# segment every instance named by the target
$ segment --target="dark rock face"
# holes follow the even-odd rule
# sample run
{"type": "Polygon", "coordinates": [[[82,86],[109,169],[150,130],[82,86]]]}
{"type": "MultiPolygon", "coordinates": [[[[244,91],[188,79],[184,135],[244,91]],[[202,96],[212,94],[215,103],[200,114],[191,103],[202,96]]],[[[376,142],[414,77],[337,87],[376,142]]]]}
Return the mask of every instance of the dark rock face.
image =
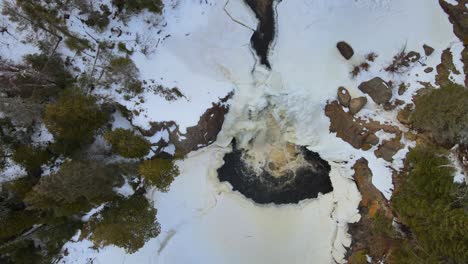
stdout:
{"type": "Polygon", "coordinates": [[[351,96],[346,88],[342,87],[339,87],[337,93],[337,97],[340,104],[346,107],[348,107],[350,103],[351,99],[351,96]]]}
{"type": "Polygon", "coordinates": [[[464,45],[468,45],[468,21],[466,18],[466,7],[464,1],[459,1],[458,5],[453,5],[443,0],[438,0],[442,8],[449,16],[449,21],[453,24],[454,30],[455,35],[462,41],[463,41],[464,45]]]}
{"type": "Polygon", "coordinates": [[[417,61],[421,58],[421,56],[418,52],[412,51],[410,51],[405,57],[406,65],[404,66],[409,67],[410,63],[413,63],[417,61]]]}
{"type": "Polygon", "coordinates": [[[345,141],[352,145],[355,149],[361,149],[366,142],[366,138],[371,134],[364,131],[364,129],[359,123],[355,122],[353,116],[349,113],[345,112],[340,105],[336,102],[332,102],[326,106],[325,111],[326,115],[330,118],[331,123],[330,128],[330,132],[336,132],[338,137],[342,138],[345,141]]]}
{"type": "Polygon", "coordinates": [[[377,158],[382,158],[387,161],[391,162],[393,160],[393,156],[401,149],[405,146],[399,142],[401,141],[397,140],[389,140],[391,141],[385,140],[387,141],[383,141],[381,146],[374,152],[377,158]]]}
{"type": "Polygon", "coordinates": [[[346,112],[343,108],[336,100],[327,104],[325,108],[325,114],[330,120],[330,132],[336,132],[338,137],[344,140],[357,149],[369,149],[370,147],[379,143],[379,139],[375,135],[376,131],[382,130],[388,133],[392,133],[397,137],[401,137],[401,132],[398,127],[392,125],[382,124],[376,121],[370,120],[363,120],[359,118],[355,118],[350,112],[346,112]]]}
{"type": "Polygon", "coordinates": [[[432,67],[428,67],[423,71],[426,73],[431,73],[434,69],[432,67]]]}
{"type": "Polygon", "coordinates": [[[432,55],[435,50],[433,50],[435,49],[431,47],[425,44],[424,43],[423,48],[425,52],[425,55],[428,56],[432,55]]]}
{"type": "Polygon", "coordinates": [[[465,86],[468,86],[468,22],[466,9],[466,5],[467,1],[458,1],[458,5],[453,5],[444,0],[439,0],[439,3],[444,11],[448,14],[449,20],[453,25],[453,30],[455,34],[463,43],[465,48],[462,52],[462,60],[464,64],[465,80],[465,86]]]}
{"type": "Polygon", "coordinates": [[[367,103],[367,98],[365,97],[356,97],[358,98],[353,98],[350,103],[349,109],[351,114],[355,114],[359,112],[367,103]]]}
{"type": "Polygon", "coordinates": [[[197,125],[187,128],[187,132],[184,134],[180,132],[178,124],[174,121],[160,122],[151,122],[151,129],[148,130],[138,129],[144,136],[150,137],[160,131],[166,131],[169,135],[169,142],[167,142],[162,139],[156,144],[158,148],[157,153],[162,149],[172,143],[176,149],[176,154],[180,155],[184,155],[190,152],[209,145],[215,141],[223,125],[225,116],[229,110],[228,100],[233,96],[233,93],[229,93],[226,97],[222,98],[217,103],[213,103],[211,108],[207,109],[203,115],[200,118],[197,125]]]}
{"type": "Polygon", "coordinates": [[[212,107],[206,110],[204,114],[201,116],[197,125],[192,127],[187,128],[187,133],[182,136],[186,139],[181,139],[180,133],[170,133],[169,136],[170,140],[175,146],[178,154],[186,154],[190,152],[206,146],[214,142],[223,125],[225,116],[230,108],[225,104],[232,95],[231,94],[226,97],[221,99],[221,101],[215,104],[213,103],[212,107]]]}
{"type": "Polygon", "coordinates": [[[367,94],[377,103],[382,105],[388,103],[392,97],[392,91],[391,89],[384,80],[378,77],[377,77],[365,82],[361,83],[358,88],[363,92],[367,94]]]}
{"type": "Polygon", "coordinates": [[[348,60],[354,55],[354,51],[352,47],[347,43],[343,41],[337,43],[337,47],[342,56],[347,60],[348,60]]]}
{"type": "Polygon", "coordinates": [[[243,160],[243,150],[237,149],[235,141],[233,141],[233,151],[225,155],[224,160],[224,165],[217,170],[220,181],[227,181],[233,186],[233,190],[238,191],[248,198],[252,199],[255,203],[266,204],[272,203],[279,204],[297,203],[302,200],[317,197],[319,193],[325,194],[333,191],[333,189],[329,174],[331,168],[327,162],[320,158],[318,154],[302,148],[302,155],[308,164],[304,166],[299,167],[283,176],[275,177],[264,171],[258,176],[243,160]]]}
{"type": "Polygon", "coordinates": [[[350,249],[350,253],[351,257],[348,259],[348,263],[355,264],[353,256],[364,250],[366,250],[370,256],[379,257],[379,259],[386,254],[391,246],[391,242],[379,233],[375,232],[370,232],[369,228],[375,224],[375,217],[377,213],[381,214],[390,221],[394,216],[389,206],[387,201],[380,191],[372,184],[373,173],[369,168],[367,159],[362,158],[357,160],[353,167],[355,172],[354,177],[357,187],[362,196],[362,197],[359,207],[359,211],[361,215],[361,219],[356,223],[349,224],[349,232],[352,236],[352,243],[350,249]]]}

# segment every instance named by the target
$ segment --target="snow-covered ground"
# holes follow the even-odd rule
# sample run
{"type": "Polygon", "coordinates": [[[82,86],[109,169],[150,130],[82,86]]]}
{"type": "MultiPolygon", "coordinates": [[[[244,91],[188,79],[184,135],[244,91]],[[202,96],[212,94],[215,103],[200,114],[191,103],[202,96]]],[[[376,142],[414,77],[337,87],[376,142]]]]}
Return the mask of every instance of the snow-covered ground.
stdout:
{"type": "MultiPolygon", "coordinates": [[[[231,108],[216,144],[190,154],[185,160],[178,163],[181,174],[173,183],[168,193],[153,192],[149,197],[154,200],[162,230],[160,236],[151,240],[135,254],[126,254],[121,248],[107,247],[98,251],[91,249],[91,241],[71,241],[64,246],[68,253],[61,263],[138,263],[325,263],[344,262],[345,247],[351,243],[346,224],[359,220],[357,207],[361,197],[352,179],[353,172],[351,167],[358,158],[365,156],[374,175],[373,182],[389,199],[392,187],[390,166],[399,168],[405,150],[397,154],[398,160],[391,164],[375,157],[372,151],[356,150],[329,132],[329,120],[323,112],[327,100],[334,99],[338,86],[346,86],[353,96],[362,95],[357,86],[361,81],[375,76],[412,83],[410,93],[418,88],[414,75],[425,68],[417,66],[410,70],[410,76],[390,76],[381,70],[402,47],[422,53],[422,45],[426,43],[436,49],[436,53],[425,61],[433,67],[440,62],[440,51],[457,42],[448,19],[436,1],[418,0],[327,0],[283,1],[277,5],[277,37],[271,51],[272,72],[259,66],[249,44],[254,19],[250,10],[239,0],[231,0],[227,8],[237,22],[233,21],[224,10],[225,1],[212,1],[208,4],[202,4],[197,0],[182,1],[165,15],[171,37],[164,42],[153,55],[145,57],[136,53],[133,57],[144,78],[159,78],[166,86],[176,86],[189,96],[189,103],[177,102],[162,102],[157,95],[144,94],[146,103],[136,106],[144,112],[134,121],[139,125],[146,127],[149,121],[174,120],[186,127],[195,124],[200,114],[220,94],[236,89],[231,108]],[[264,127],[263,111],[271,111],[279,124],[285,139],[298,145],[307,146],[329,162],[332,168],[330,176],[335,191],[314,199],[306,200],[297,205],[259,206],[231,189],[228,183],[219,183],[215,170],[221,166],[223,156],[229,149],[229,143],[234,136],[244,143],[268,128],[264,127]],[[350,71],[368,52],[376,52],[379,57],[368,72],[354,79],[350,78],[350,71]],[[336,41],[345,40],[354,47],[356,54],[351,61],[345,61],[336,50],[336,41]]],[[[379,121],[397,124],[394,112],[387,113],[370,101],[361,115],[377,115],[379,121]]]]}

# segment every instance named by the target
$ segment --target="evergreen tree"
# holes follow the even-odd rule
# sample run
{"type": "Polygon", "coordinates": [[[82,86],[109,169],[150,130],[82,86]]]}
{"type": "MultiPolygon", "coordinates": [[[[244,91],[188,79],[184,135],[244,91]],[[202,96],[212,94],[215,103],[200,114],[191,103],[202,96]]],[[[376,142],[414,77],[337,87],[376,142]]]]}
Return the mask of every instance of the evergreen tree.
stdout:
{"type": "Polygon", "coordinates": [[[86,212],[90,208],[103,202],[112,200],[116,195],[112,188],[123,183],[121,178],[113,167],[104,165],[93,161],[68,161],[63,164],[57,173],[41,178],[39,182],[25,198],[25,202],[35,209],[52,209],[58,215],[67,215],[86,212]]]}
{"type": "Polygon", "coordinates": [[[69,89],[62,94],[56,103],[50,104],[46,106],[43,122],[51,133],[55,136],[63,152],[68,153],[84,145],[91,143],[94,138],[97,129],[104,125],[107,120],[107,116],[96,103],[96,98],[84,95],[76,90],[69,89]]]}
{"type": "Polygon", "coordinates": [[[150,142],[141,136],[135,134],[130,130],[129,130],[119,128],[107,133],[103,136],[112,146],[113,150],[118,154],[126,158],[140,158],[148,154],[150,150],[151,144],[150,142]]]}
{"type": "Polygon", "coordinates": [[[456,84],[452,84],[441,88],[432,90],[428,93],[420,97],[416,101],[416,106],[415,110],[410,117],[415,128],[425,131],[430,131],[435,140],[440,144],[451,146],[458,143],[468,143],[468,90],[461,86],[456,84]]]}
{"type": "Polygon", "coordinates": [[[41,175],[41,165],[47,163],[51,157],[47,151],[47,150],[26,145],[20,145],[15,148],[12,158],[15,162],[23,166],[26,170],[29,175],[37,177],[41,175]]]}
{"type": "Polygon", "coordinates": [[[134,253],[144,245],[146,241],[157,236],[160,232],[160,227],[156,220],[156,211],[143,195],[135,195],[129,198],[123,198],[115,201],[105,207],[99,216],[95,216],[88,222],[86,227],[83,232],[84,237],[90,235],[90,239],[99,247],[110,245],[115,245],[123,248],[129,253],[134,253]]]}
{"type": "Polygon", "coordinates": [[[145,160],[139,167],[139,173],[150,183],[155,186],[161,191],[166,192],[176,176],[179,174],[179,168],[175,165],[173,160],[157,158],[150,160],[145,160]]]}
{"type": "Polygon", "coordinates": [[[411,252],[415,254],[420,253],[418,257],[439,262],[452,263],[468,263],[468,216],[463,205],[458,202],[459,198],[454,195],[461,188],[466,189],[466,185],[457,184],[453,182],[453,171],[448,160],[442,151],[430,148],[418,147],[408,153],[407,159],[411,166],[410,171],[402,186],[401,190],[393,196],[392,203],[403,223],[407,225],[413,233],[421,248],[419,252],[411,252]]]}

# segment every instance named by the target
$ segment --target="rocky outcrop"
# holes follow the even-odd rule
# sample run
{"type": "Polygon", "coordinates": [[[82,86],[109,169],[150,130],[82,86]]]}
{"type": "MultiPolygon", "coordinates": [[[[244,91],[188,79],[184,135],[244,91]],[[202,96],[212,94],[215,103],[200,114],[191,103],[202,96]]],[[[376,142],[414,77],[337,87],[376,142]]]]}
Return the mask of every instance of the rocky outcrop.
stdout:
{"type": "Polygon", "coordinates": [[[348,107],[350,103],[351,99],[351,96],[346,88],[342,87],[339,87],[337,93],[337,97],[340,104],[346,107],[348,107]]]}
{"type": "Polygon", "coordinates": [[[380,218],[388,219],[385,221],[392,221],[393,215],[384,197],[380,192],[372,183],[373,174],[368,165],[368,161],[362,157],[361,159],[357,160],[353,167],[355,172],[354,177],[357,187],[362,196],[362,197],[359,207],[361,217],[360,221],[349,225],[349,232],[352,236],[352,240],[350,256],[348,263],[353,263],[358,264],[363,262],[352,262],[357,259],[353,256],[363,252],[372,257],[376,260],[380,260],[390,249],[392,241],[387,237],[376,232],[372,232],[373,223],[378,214],[380,218]]]}
{"type": "Polygon", "coordinates": [[[354,148],[368,150],[371,146],[379,144],[379,140],[375,135],[376,131],[382,130],[388,133],[392,133],[397,137],[401,137],[401,132],[398,127],[385,124],[380,124],[379,122],[370,120],[363,120],[359,118],[355,118],[350,112],[346,112],[341,105],[336,100],[327,104],[325,108],[325,113],[327,117],[329,117],[331,122],[330,127],[330,132],[335,132],[337,136],[352,145],[354,148]]]}
{"type": "Polygon", "coordinates": [[[399,111],[397,115],[397,118],[399,122],[403,124],[408,126],[411,124],[410,117],[413,105],[411,104],[406,106],[405,107],[405,108],[399,111]]]}
{"type": "Polygon", "coordinates": [[[454,30],[455,35],[462,41],[463,41],[464,45],[468,45],[468,21],[466,18],[466,1],[458,1],[459,4],[453,5],[444,0],[438,0],[442,8],[449,16],[449,21],[453,24],[454,30]]]}
{"type": "Polygon", "coordinates": [[[361,200],[360,205],[371,209],[370,214],[373,217],[377,209],[383,209],[387,214],[392,215],[388,208],[386,200],[382,193],[376,188],[372,182],[372,178],[373,176],[372,172],[368,166],[368,161],[364,158],[360,158],[362,159],[357,160],[353,167],[355,172],[354,179],[359,190],[362,196],[361,200]],[[371,207],[378,207],[372,209],[371,207]]]}
{"type": "Polygon", "coordinates": [[[441,62],[436,68],[437,73],[436,78],[436,84],[440,86],[444,86],[449,85],[453,82],[450,79],[450,73],[452,72],[455,74],[460,74],[453,62],[453,55],[449,47],[442,52],[441,61],[441,62]]]}
{"type": "Polygon", "coordinates": [[[230,94],[217,103],[213,103],[211,108],[207,109],[203,115],[200,118],[197,125],[192,127],[187,128],[187,132],[185,134],[177,133],[170,133],[170,140],[176,147],[177,154],[183,155],[206,146],[212,143],[216,140],[218,134],[221,129],[224,122],[225,114],[227,114],[229,107],[226,103],[233,94],[230,94]]]}
{"type": "Polygon", "coordinates": [[[432,48],[432,47],[425,44],[423,46],[424,51],[426,56],[429,56],[433,54],[434,50],[434,48],[432,48]]]}
{"type": "Polygon", "coordinates": [[[430,73],[433,72],[434,68],[430,67],[426,67],[428,68],[425,68],[424,72],[426,73],[430,73]]]}
{"type": "Polygon", "coordinates": [[[157,153],[163,148],[171,144],[175,145],[177,155],[185,155],[192,151],[197,150],[210,144],[216,140],[217,136],[223,125],[225,116],[229,110],[229,106],[226,102],[234,95],[231,93],[222,99],[217,103],[213,103],[211,108],[207,109],[201,117],[196,126],[188,127],[186,133],[181,133],[176,122],[172,121],[162,122],[151,122],[151,129],[147,130],[139,129],[144,136],[150,137],[160,131],[166,131],[169,135],[169,142],[164,141],[163,139],[156,143],[158,149],[157,153]]]}
{"type": "Polygon", "coordinates": [[[343,41],[341,41],[337,43],[337,48],[343,57],[347,60],[351,59],[354,54],[354,51],[352,47],[347,43],[343,41]]]}
{"type": "Polygon", "coordinates": [[[364,131],[363,127],[358,124],[360,123],[354,122],[353,116],[349,113],[345,112],[338,102],[334,101],[326,106],[325,110],[325,114],[330,118],[331,123],[330,128],[330,132],[336,132],[338,137],[351,144],[354,148],[358,149],[362,148],[366,141],[366,139],[371,133],[364,131]]]}
{"type": "Polygon", "coordinates": [[[375,153],[376,157],[381,158],[389,162],[393,161],[393,156],[400,150],[405,146],[401,143],[399,138],[395,138],[397,139],[383,141],[382,143],[374,153],[375,153]]]}
{"type": "Polygon", "coordinates": [[[462,53],[462,60],[464,64],[465,80],[465,86],[468,86],[468,21],[467,17],[466,6],[468,2],[467,0],[459,0],[457,5],[453,5],[443,0],[438,0],[442,8],[449,16],[449,20],[453,25],[454,32],[457,37],[462,41],[465,47],[462,53]]]}
{"type": "Polygon", "coordinates": [[[361,83],[358,88],[363,92],[367,94],[372,98],[374,102],[381,105],[386,104],[389,102],[392,97],[392,90],[389,86],[384,80],[379,77],[377,77],[368,81],[361,83]]]}
{"type": "Polygon", "coordinates": [[[421,56],[418,52],[412,51],[411,51],[407,53],[404,60],[407,64],[405,66],[407,67],[412,63],[419,61],[419,60],[421,57],[421,56]]]}
{"type": "Polygon", "coordinates": [[[359,112],[367,103],[367,98],[365,97],[356,97],[358,98],[353,98],[350,102],[349,109],[351,114],[355,114],[359,112]]]}

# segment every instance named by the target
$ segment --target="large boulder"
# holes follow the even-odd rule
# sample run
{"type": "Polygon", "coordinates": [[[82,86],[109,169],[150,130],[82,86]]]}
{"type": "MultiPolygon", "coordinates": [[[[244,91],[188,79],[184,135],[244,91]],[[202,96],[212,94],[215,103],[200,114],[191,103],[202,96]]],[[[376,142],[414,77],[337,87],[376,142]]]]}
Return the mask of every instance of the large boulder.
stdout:
{"type": "Polygon", "coordinates": [[[351,99],[351,96],[346,88],[342,87],[339,87],[337,93],[337,97],[340,104],[346,107],[348,107],[350,103],[351,99]]]}
{"type": "Polygon", "coordinates": [[[392,97],[392,90],[384,80],[379,77],[377,77],[368,81],[361,83],[358,88],[363,92],[367,94],[372,98],[375,103],[382,105],[388,103],[392,97]]]}
{"type": "Polygon", "coordinates": [[[325,108],[325,114],[330,120],[330,132],[336,133],[336,136],[351,144],[354,148],[359,149],[367,150],[378,144],[380,140],[375,134],[377,132],[382,130],[387,133],[395,134],[395,138],[401,138],[401,132],[398,126],[387,124],[381,124],[380,122],[372,120],[364,120],[354,116],[350,112],[345,111],[338,101],[332,101],[327,104],[325,108]]]}
{"type": "Polygon", "coordinates": [[[394,140],[387,140],[383,141],[382,145],[374,152],[377,158],[382,158],[387,161],[390,162],[393,160],[393,156],[401,149],[405,146],[397,139],[392,139],[394,140]]]}
{"type": "Polygon", "coordinates": [[[367,102],[367,98],[363,96],[362,97],[354,98],[350,101],[349,109],[351,114],[355,114],[359,112],[366,104],[367,102]]]}
{"type": "Polygon", "coordinates": [[[354,148],[358,149],[363,148],[366,143],[366,139],[371,133],[364,128],[359,122],[355,122],[353,116],[349,113],[344,111],[337,101],[334,101],[326,106],[325,110],[325,114],[329,117],[331,122],[330,127],[330,132],[336,132],[338,137],[351,144],[354,148]]]}
{"type": "Polygon", "coordinates": [[[426,56],[429,56],[433,54],[434,50],[434,48],[432,48],[432,47],[425,44],[423,46],[424,51],[426,56]]]}
{"type": "Polygon", "coordinates": [[[354,51],[352,47],[347,43],[343,41],[337,43],[337,47],[342,56],[347,60],[348,60],[354,55],[354,51]]]}

